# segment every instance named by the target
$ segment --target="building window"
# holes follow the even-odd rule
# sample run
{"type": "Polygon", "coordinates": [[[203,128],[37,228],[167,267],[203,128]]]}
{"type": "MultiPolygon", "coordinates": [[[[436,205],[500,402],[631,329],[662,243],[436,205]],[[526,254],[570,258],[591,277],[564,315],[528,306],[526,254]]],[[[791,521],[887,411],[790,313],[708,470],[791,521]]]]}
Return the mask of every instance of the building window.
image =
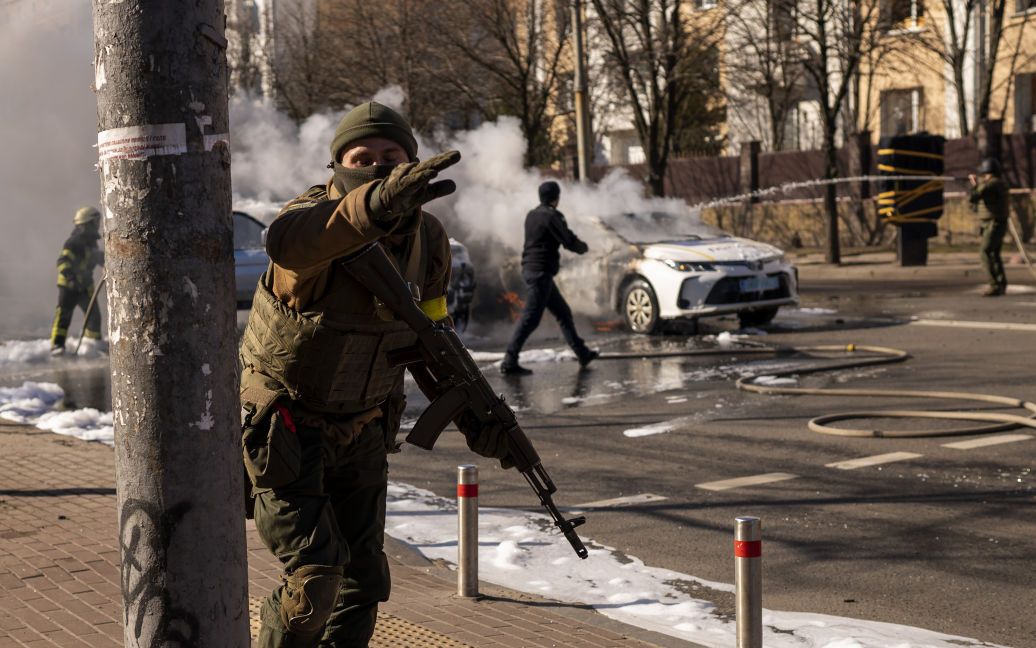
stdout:
{"type": "Polygon", "coordinates": [[[1015,104],[1015,132],[1036,132],[1036,72],[1016,75],[1015,104]]]}
{"type": "Polygon", "coordinates": [[[798,17],[797,4],[797,0],[771,0],[775,34],[779,42],[789,41],[797,35],[797,23],[798,17]]]}
{"type": "Polygon", "coordinates": [[[924,0],[882,0],[881,11],[882,22],[886,31],[919,28],[924,22],[924,0]]]}
{"type": "Polygon", "coordinates": [[[1016,0],[1016,8],[1015,6],[1016,13],[1024,13],[1030,11],[1036,10],[1036,0],[1016,0]]]}
{"type": "Polygon", "coordinates": [[[891,136],[915,133],[924,130],[924,118],[923,91],[919,88],[901,89],[883,91],[881,95],[881,136],[891,136]]]}
{"type": "Polygon", "coordinates": [[[705,10],[714,8],[718,6],[718,0],[696,0],[696,5],[698,9],[705,10]]]}

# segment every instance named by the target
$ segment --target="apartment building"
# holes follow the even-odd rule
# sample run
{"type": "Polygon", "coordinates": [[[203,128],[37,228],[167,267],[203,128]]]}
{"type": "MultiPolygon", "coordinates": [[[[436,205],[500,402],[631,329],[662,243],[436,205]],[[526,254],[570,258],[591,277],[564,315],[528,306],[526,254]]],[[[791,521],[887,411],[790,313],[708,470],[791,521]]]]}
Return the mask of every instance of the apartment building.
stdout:
{"type": "MultiPolygon", "coordinates": [[[[842,106],[839,139],[852,130],[870,130],[875,142],[882,136],[926,131],[957,139],[973,131],[979,115],[1002,120],[1004,133],[1036,131],[1036,0],[872,0],[877,4],[857,3],[856,12],[870,21],[862,39],[860,62],[842,106]],[[995,14],[997,2],[1006,3],[999,24],[995,14]]],[[[725,92],[728,99],[728,137],[730,150],[735,152],[742,141],[760,140],[765,150],[804,150],[819,147],[819,97],[815,82],[795,64],[795,49],[787,44],[811,40],[801,32],[816,29],[815,17],[803,16],[794,0],[751,0],[725,18],[729,24],[723,59],[725,92]]],[[[838,61],[829,67],[833,76],[840,74],[838,61]]]]}

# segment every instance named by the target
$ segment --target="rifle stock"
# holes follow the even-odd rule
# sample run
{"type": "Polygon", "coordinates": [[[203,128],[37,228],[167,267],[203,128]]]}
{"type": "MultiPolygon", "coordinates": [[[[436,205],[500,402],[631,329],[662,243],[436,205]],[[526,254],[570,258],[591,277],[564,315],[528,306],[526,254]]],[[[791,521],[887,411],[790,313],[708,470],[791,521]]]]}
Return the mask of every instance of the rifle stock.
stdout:
{"type": "Polygon", "coordinates": [[[531,442],[520,426],[511,408],[492,389],[451,326],[433,322],[416,304],[412,294],[396,267],[376,242],[341,260],[344,268],[400,319],[408,324],[418,336],[417,346],[389,351],[389,362],[397,366],[406,365],[420,388],[431,403],[407,437],[407,441],[430,451],[444,428],[465,412],[471,412],[482,426],[497,425],[507,434],[509,458],[531,486],[540,501],[580,558],[586,559],[588,553],[574,528],[586,522],[583,516],[565,519],[552,500],[557,488],[545,470],[531,442]]]}

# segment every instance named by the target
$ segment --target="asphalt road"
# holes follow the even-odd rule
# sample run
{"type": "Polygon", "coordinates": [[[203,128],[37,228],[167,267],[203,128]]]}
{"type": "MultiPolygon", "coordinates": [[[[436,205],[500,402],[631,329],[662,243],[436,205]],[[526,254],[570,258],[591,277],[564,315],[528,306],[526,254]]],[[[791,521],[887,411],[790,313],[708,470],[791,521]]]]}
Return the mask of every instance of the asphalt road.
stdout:
{"type": "MultiPolygon", "coordinates": [[[[732,357],[600,361],[584,373],[572,362],[536,364],[534,375],[517,381],[490,374],[493,383],[521,408],[520,417],[560,490],[557,498],[563,507],[649,493],[666,499],[588,510],[583,535],[642,559],[646,563],[717,581],[732,582],[731,546],[733,517],[748,514],[763,518],[766,607],[841,615],[919,626],[1017,647],[1036,646],[1036,596],[1032,586],[1036,533],[1034,513],[1036,439],[965,449],[942,445],[972,438],[854,439],[816,434],[806,429],[807,420],[820,414],[870,409],[953,408],[954,403],[891,399],[766,396],[736,392],[733,381],[738,375],[801,360],[747,359],[732,357]],[[795,478],[722,490],[705,490],[698,484],[782,472],[795,478]],[[896,452],[919,456],[845,471],[826,464],[896,452]],[[670,432],[630,438],[623,431],[676,420],[670,432]]],[[[896,347],[912,353],[908,363],[818,376],[803,381],[812,386],[974,391],[1032,399],[1036,331],[910,323],[912,318],[1033,325],[1036,321],[1036,289],[1024,287],[997,300],[979,297],[981,279],[973,266],[938,266],[916,270],[864,265],[834,270],[820,266],[802,267],[804,310],[784,316],[758,341],[783,345],[866,344],[896,347]]],[[[446,433],[433,454],[410,447],[391,460],[391,478],[451,496],[456,465],[473,461],[459,434],[446,433]]],[[[534,496],[518,475],[481,461],[480,502],[486,506],[535,508],[534,496]]],[[[709,339],[668,336],[647,339],[610,334],[592,336],[604,351],[708,347],[709,339]]],[[[884,419],[870,422],[876,427],[934,427],[940,424],[884,419]]],[[[731,595],[698,589],[694,594],[731,607],[731,595]]],[[[704,334],[736,329],[735,320],[707,323],[704,334]]],[[[1027,278],[1015,267],[1010,274],[1018,285],[1027,278]]],[[[539,342],[559,344],[547,329],[539,342]]]]}
{"type": "MultiPolygon", "coordinates": [[[[920,626],[1021,648],[1036,645],[1036,596],[1032,587],[1036,532],[1033,467],[1036,462],[1036,439],[965,449],[943,446],[967,438],[853,439],[816,434],[806,429],[807,420],[821,414],[880,408],[952,408],[952,403],[884,399],[766,396],[735,391],[736,377],[814,361],[808,359],[731,356],[599,361],[583,372],[572,361],[536,363],[533,377],[507,380],[488,368],[489,379],[511,402],[559,488],[558,505],[585,510],[589,521],[579,532],[653,565],[724,583],[733,581],[731,553],[733,517],[748,514],[763,518],[765,605],[772,609],[817,612],[920,626]],[[896,452],[919,456],[844,471],[827,464],[896,452]],[[794,477],[713,491],[698,485],[776,473],[794,477]],[[584,504],[647,494],[650,501],[596,508],[584,504]],[[630,437],[624,431],[669,423],[669,432],[630,437]]],[[[1036,288],[1024,268],[1011,267],[1012,293],[997,299],[980,298],[981,276],[974,264],[955,259],[916,270],[888,265],[802,266],[803,308],[782,313],[771,328],[751,340],[777,345],[866,344],[903,348],[913,356],[906,364],[812,376],[801,383],[811,386],[977,391],[1034,400],[1033,359],[1036,343],[1036,288]]],[[[410,446],[391,459],[391,478],[452,497],[456,464],[476,461],[481,467],[480,502],[486,506],[537,509],[533,495],[518,473],[503,470],[468,453],[459,434],[447,431],[432,454],[410,446]]],[[[0,377],[0,384],[20,384],[21,380],[52,380],[61,383],[75,405],[111,409],[104,361],[72,361],[0,377]]],[[[615,332],[596,332],[589,321],[580,322],[580,330],[606,353],[716,347],[716,334],[737,329],[735,318],[704,323],[699,335],[675,334],[645,338],[615,332]]],[[[473,350],[501,350],[509,330],[477,328],[467,337],[473,350]]],[[[530,345],[558,348],[563,342],[547,317],[530,345]]],[[[730,609],[732,595],[699,588],[693,594],[730,609]]],[[[933,427],[933,423],[876,420],[874,427],[933,427]]],[[[407,418],[417,417],[426,402],[412,397],[407,418]]]]}

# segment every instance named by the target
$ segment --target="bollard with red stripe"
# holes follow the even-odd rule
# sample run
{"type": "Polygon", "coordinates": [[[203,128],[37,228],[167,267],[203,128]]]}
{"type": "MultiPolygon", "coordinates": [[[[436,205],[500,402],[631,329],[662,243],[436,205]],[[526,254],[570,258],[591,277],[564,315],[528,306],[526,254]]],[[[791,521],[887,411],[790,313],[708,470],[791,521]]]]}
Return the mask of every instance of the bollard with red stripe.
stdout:
{"type": "Polygon", "coordinates": [[[761,559],[761,523],[759,518],[750,516],[743,516],[735,518],[735,536],[734,543],[735,565],[735,583],[737,648],[762,648],[762,582],[761,559]]]}
{"type": "Polygon", "coordinates": [[[457,492],[458,502],[458,596],[468,598],[478,597],[478,469],[476,465],[467,464],[458,466],[457,492]]]}

